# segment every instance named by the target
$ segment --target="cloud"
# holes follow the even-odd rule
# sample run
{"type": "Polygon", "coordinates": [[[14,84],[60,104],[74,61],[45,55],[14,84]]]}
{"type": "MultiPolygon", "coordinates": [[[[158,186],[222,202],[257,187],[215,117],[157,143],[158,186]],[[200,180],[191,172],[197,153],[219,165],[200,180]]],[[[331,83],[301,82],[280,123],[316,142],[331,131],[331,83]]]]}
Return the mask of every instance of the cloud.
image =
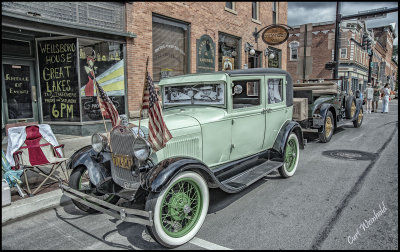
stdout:
{"type": "MultiPolygon", "coordinates": [[[[336,15],[336,2],[288,2],[288,25],[293,26],[308,23],[317,23],[331,21],[335,21],[336,15]]],[[[386,7],[391,8],[398,7],[398,2],[341,2],[341,6],[340,13],[345,16],[352,14],[356,14],[360,11],[376,9],[386,7]]],[[[374,27],[388,25],[391,23],[396,23],[395,35],[398,36],[398,11],[393,13],[388,13],[386,18],[371,20],[367,21],[367,27],[374,27]]],[[[393,44],[398,44],[398,38],[396,38],[393,44]]]]}

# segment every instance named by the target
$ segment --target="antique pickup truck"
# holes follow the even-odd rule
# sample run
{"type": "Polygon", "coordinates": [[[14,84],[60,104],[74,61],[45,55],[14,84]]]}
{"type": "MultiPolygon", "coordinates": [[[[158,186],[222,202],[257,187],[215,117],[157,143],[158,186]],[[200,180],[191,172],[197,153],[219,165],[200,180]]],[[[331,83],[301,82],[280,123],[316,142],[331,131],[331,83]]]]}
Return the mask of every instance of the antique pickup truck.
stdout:
{"type": "Polygon", "coordinates": [[[248,69],[202,74],[192,74],[162,79],[159,84],[162,97],[164,120],[173,137],[163,149],[152,153],[147,138],[148,134],[147,119],[141,121],[141,131],[136,127],[138,123],[116,126],[105,136],[98,134],[92,135],[92,145],[75,152],[68,167],[73,170],[68,185],[60,184],[64,194],[72,198],[77,207],[86,212],[100,211],[129,222],[145,224],[149,233],[161,245],[172,248],[184,244],[194,237],[199,230],[207,214],[209,203],[209,188],[218,188],[228,193],[237,193],[276,169],[284,179],[293,176],[298,166],[300,150],[304,148],[302,131],[300,125],[292,120],[293,106],[293,85],[290,75],[285,71],[278,69],[248,69]],[[122,198],[124,202],[116,204],[122,198]]]}
{"type": "Polygon", "coordinates": [[[340,126],[349,121],[353,122],[353,127],[358,128],[361,126],[363,119],[363,113],[362,100],[357,97],[347,94],[336,81],[325,81],[320,81],[294,84],[294,110],[293,119],[300,123],[303,129],[317,129],[318,131],[319,140],[324,143],[329,142],[335,130],[340,126]]]}

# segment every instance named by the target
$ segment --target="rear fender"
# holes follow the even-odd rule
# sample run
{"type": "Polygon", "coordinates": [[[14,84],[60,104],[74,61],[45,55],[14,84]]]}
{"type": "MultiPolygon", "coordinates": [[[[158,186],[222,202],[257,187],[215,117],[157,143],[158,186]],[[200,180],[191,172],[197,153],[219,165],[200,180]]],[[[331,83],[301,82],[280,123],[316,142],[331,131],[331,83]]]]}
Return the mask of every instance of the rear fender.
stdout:
{"type": "Polygon", "coordinates": [[[299,145],[300,149],[304,149],[303,133],[302,132],[300,124],[294,121],[287,121],[283,126],[278,134],[272,149],[278,154],[278,159],[275,158],[274,160],[283,162],[284,152],[286,145],[287,140],[289,136],[292,132],[296,133],[297,136],[299,141],[299,145]]]}
{"type": "Polygon", "coordinates": [[[191,170],[199,173],[206,180],[208,184],[212,187],[217,180],[208,167],[201,161],[196,159],[190,158],[186,158],[177,157],[173,158],[166,159],[157,164],[150,172],[145,181],[148,186],[148,190],[152,192],[160,192],[172,179],[175,175],[183,171],[187,170],[191,170]]]}
{"type": "MultiPolygon", "coordinates": [[[[325,120],[325,118],[329,110],[330,112],[331,110],[334,119],[334,123],[335,129],[337,126],[337,118],[336,111],[333,106],[334,105],[330,104],[326,103],[328,104],[322,104],[322,106],[320,108],[320,114],[323,119],[324,117],[324,122],[325,120]]],[[[324,127],[323,125],[322,127],[324,127]]]]}
{"type": "Polygon", "coordinates": [[[88,171],[89,177],[92,183],[97,186],[101,180],[102,181],[107,177],[111,176],[110,172],[110,166],[111,154],[107,152],[103,152],[99,153],[95,152],[91,147],[88,146],[81,149],[74,153],[67,167],[70,169],[74,169],[77,167],[82,165],[86,167],[88,171]]]}

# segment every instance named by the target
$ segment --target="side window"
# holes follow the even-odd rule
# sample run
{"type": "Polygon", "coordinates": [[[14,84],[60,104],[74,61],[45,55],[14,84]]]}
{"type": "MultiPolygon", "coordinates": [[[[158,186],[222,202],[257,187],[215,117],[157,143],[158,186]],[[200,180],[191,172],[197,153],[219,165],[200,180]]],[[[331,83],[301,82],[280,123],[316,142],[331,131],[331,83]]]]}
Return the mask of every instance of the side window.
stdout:
{"type": "Polygon", "coordinates": [[[278,78],[274,78],[272,79],[268,79],[268,104],[270,104],[279,103],[283,101],[283,96],[282,98],[283,92],[282,93],[283,87],[283,79],[278,78]]]}
{"type": "Polygon", "coordinates": [[[257,106],[261,104],[260,95],[260,80],[241,80],[239,81],[233,81],[233,89],[232,93],[234,94],[233,97],[233,109],[235,109],[247,107],[257,106]]]}

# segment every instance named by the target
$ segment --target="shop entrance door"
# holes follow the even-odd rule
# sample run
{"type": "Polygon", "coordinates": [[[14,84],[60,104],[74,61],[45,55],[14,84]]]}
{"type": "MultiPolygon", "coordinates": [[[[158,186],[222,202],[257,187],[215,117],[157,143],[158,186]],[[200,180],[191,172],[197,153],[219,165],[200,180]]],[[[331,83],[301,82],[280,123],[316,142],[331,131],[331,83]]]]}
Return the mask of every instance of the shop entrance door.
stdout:
{"type": "Polygon", "coordinates": [[[24,60],[2,59],[2,97],[3,105],[2,114],[6,124],[30,122],[38,122],[37,88],[34,73],[34,66],[32,61],[24,60]]]}

